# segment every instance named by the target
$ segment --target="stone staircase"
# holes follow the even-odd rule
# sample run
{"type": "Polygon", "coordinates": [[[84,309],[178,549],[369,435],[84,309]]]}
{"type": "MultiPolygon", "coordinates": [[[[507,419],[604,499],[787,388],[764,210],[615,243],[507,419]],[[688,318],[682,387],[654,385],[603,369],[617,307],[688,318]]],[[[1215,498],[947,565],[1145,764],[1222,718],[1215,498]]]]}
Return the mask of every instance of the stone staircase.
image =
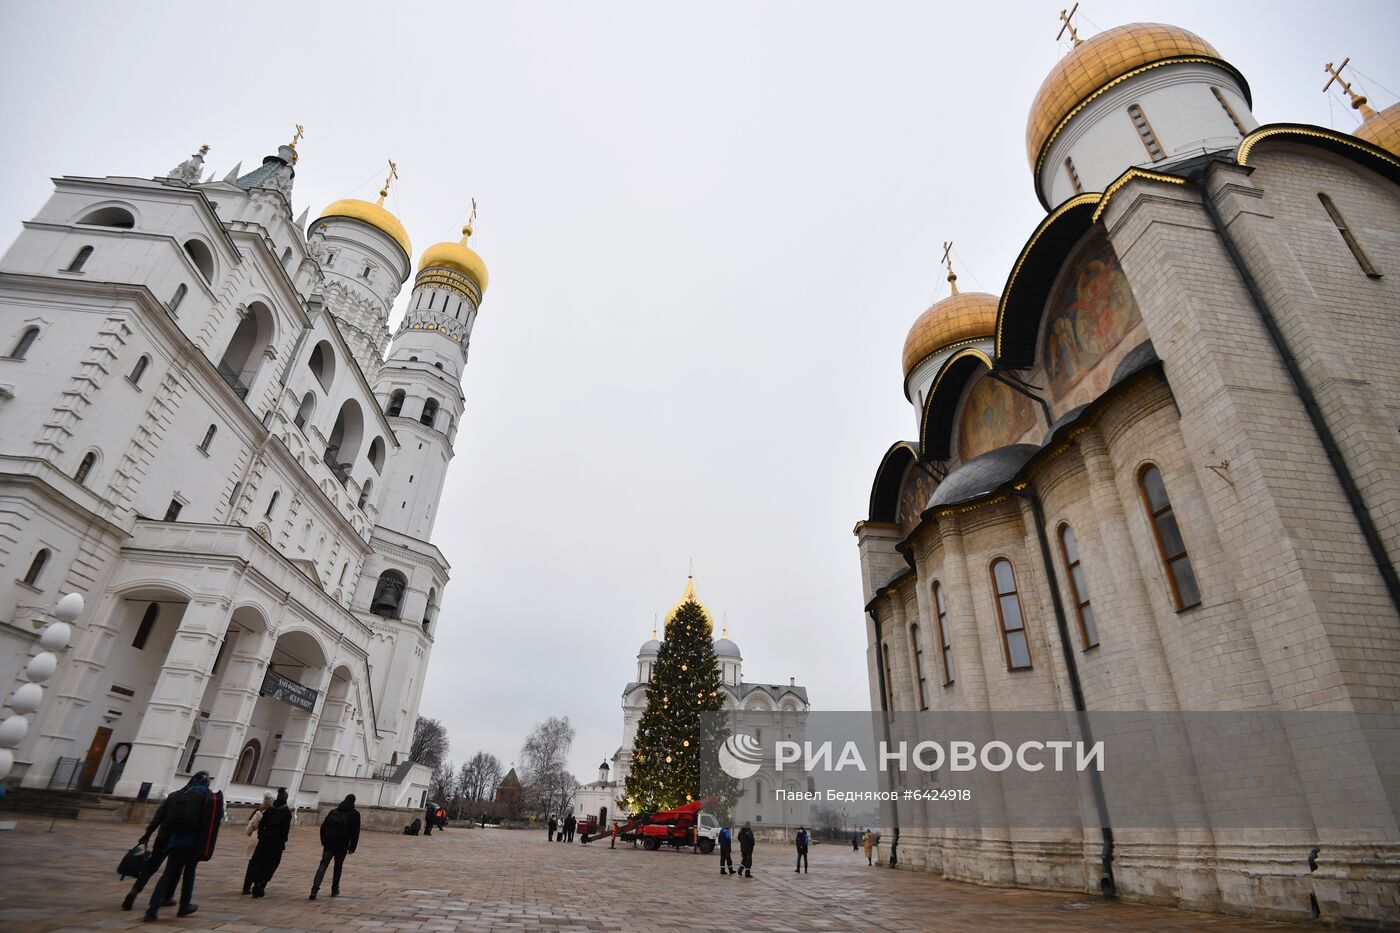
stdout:
{"type": "Polygon", "coordinates": [[[107,821],[113,822],[125,819],[130,807],[130,801],[106,797],[100,793],[75,790],[55,790],[15,787],[5,788],[4,798],[0,798],[0,811],[15,817],[46,818],[107,821]]]}

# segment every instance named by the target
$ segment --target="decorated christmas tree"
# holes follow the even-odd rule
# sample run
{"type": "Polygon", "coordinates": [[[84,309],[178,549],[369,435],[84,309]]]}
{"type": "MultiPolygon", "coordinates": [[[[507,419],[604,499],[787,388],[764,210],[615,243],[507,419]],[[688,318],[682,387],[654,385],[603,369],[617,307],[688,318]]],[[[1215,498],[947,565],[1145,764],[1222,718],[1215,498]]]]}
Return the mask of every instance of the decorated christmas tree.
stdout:
{"type": "Polygon", "coordinates": [[[667,616],[664,634],[647,692],[648,704],[640,720],[634,742],[631,768],[625,784],[625,806],[634,813],[667,809],[712,795],[727,801],[732,800],[738,785],[719,769],[716,752],[725,735],[718,714],[724,707],[720,675],[712,643],[712,619],[695,594],[692,578],[680,602],[667,616]]]}

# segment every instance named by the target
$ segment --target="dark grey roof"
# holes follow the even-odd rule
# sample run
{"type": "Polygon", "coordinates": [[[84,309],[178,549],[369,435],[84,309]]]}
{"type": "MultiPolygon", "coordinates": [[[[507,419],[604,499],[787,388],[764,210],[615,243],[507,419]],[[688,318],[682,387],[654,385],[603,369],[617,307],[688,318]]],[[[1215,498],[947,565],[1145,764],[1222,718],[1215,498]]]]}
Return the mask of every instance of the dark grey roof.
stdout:
{"type": "Polygon", "coordinates": [[[1010,480],[1040,448],[1030,444],[1014,444],[985,453],[961,465],[950,473],[937,487],[929,503],[930,508],[957,504],[975,499],[992,492],[1010,480]]]}
{"type": "Polygon", "coordinates": [[[1136,346],[1126,354],[1114,371],[1110,381],[1110,387],[1116,386],[1134,374],[1160,361],[1150,339],[1136,346]]]}
{"type": "Polygon", "coordinates": [[[1087,404],[1073,408],[1066,412],[1055,421],[1046,435],[1047,440],[1057,431],[1063,427],[1073,422],[1088,408],[1087,404]]]}
{"type": "Polygon", "coordinates": [[[237,187],[244,190],[249,190],[261,186],[264,181],[276,174],[280,170],[286,167],[286,163],[278,158],[270,156],[265,158],[262,165],[253,171],[238,178],[232,183],[237,187]]]}
{"type": "Polygon", "coordinates": [[[795,694],[803,700],[807,701],[807,692],[805,687],[792,685],[760,684],[741,682],[740,687],[739,698],[742,699],[757,690],[763,690],[773,697],[780,697],[784,692],[795,694]]]}

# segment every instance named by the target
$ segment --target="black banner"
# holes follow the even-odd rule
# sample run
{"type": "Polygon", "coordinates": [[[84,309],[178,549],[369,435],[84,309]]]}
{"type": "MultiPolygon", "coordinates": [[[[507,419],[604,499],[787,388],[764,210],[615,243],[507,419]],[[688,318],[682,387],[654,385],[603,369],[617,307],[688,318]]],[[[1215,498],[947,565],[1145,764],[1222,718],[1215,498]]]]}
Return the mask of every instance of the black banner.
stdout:
{"type": "Polygon", "coordinates": [[[263,684],[260,690],[260,695],[270,697],[309,712],[314,711],[317,691],[277,673],[269,667],[265,673],[263,684]]]}

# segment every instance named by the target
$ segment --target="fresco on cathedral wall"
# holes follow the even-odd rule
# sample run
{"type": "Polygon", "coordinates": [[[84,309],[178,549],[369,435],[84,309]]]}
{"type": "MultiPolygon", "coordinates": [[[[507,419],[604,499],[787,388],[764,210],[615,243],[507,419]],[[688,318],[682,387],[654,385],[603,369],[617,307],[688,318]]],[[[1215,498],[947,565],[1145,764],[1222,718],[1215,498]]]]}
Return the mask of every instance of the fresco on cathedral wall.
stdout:
{"type": "Polygon", "coordinates": [[[1139,310],[1128,281],[1106,236],[1101,230],[1095,229],[1080,245],[1067,263],[1048,303],[1042,357],[1046,374],[1053,396],[1062,398],[1116,348],[1140,320],[1139,310]]]}
{"type": "Polygon", "coordinates": [[[912,462],[907,469],[901,483],[901,489],[897,508],[896,521],[900,530],[901,537],[906,537],[912,532],[933,494],[936,483],[925,469],[912,462]]]}
{"type": "Polygon", "coordinates": [[[981,454],[1014,443],[1036,424],[1036,418],[1033,403],[1027,396],[994,379],[982,375],[966,395],[958,422],[958,455],[963,463],[981,454]]]}

